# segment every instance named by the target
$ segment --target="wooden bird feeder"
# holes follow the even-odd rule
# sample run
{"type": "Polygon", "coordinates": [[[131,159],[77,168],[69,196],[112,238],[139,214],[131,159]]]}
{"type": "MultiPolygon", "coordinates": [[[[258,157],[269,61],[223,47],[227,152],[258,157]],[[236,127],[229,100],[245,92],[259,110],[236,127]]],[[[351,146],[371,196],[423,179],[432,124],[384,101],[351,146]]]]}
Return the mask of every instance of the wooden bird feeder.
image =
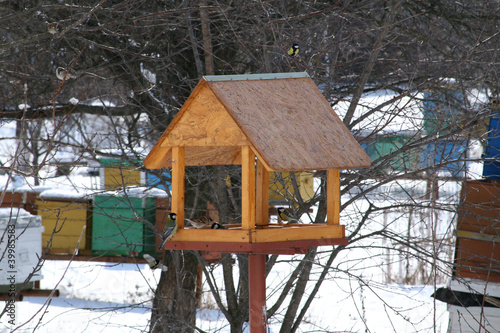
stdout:
{"type": "Polygon", "coordinates": [[[339,223],[340,197],[339,170],[368,167],[371,163],[370,159],[331,107],[307,73],[283,73],[275,74],[204,76],[144,161],[145,167],[151,169],[172,167],[172,209],[177,215],[179,231],[165,244],[165,249],[207,250],[214,252],[249,253],[249,273],[257,277],[248,279],[257,293],[250,293],[251,312],[250,325],[253,332],[262,332],[262,302],[265,306],[265,254],[287,254],[304,253],[312,246],[347,244],[344,226],[339,223]],[[241,225],[227,225],[228,230],[184,228],[184,196],[185,166],[223,165],[236,164],[242,166],[242,210],[241,225]],[[282,225],[269,223],[269,172],[302,171],[309,170],[327,170],[327,224],[292,224],[282,225]]]}

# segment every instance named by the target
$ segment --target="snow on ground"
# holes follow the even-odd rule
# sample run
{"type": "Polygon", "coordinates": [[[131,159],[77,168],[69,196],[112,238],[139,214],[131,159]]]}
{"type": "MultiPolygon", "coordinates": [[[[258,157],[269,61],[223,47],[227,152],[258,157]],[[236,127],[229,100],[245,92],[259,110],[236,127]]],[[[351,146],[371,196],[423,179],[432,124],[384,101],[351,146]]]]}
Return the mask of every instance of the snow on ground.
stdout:
{"type": "MultiPolygon", "coordinates": [[[[150,270],[146,265],[92,263],[88,262],[46,261],[42,271],[43,277],[41,288],[51,288],[57,286],[61,293],[60,297],[54,298],[47,304],[47,299],[40,297],[27,297],[21,302],[16,302],[17,326],[16,332],[140,332],[147,331],[150,312],[152,293],[159,279],[159,272],[150,270]]],[[[325,282],[306,317],[300,332],[433,332],[436,321],[436,332],[446,332],[448,315],[445,304],[437,301],[435,309],[431,295],[433,291],[433,286],[406,286],[393,284],[387,285],[375,283],[367,286],[341,275],[331,277],[325,282]],[[401,313],[396,314],[393,309],[401,313]]],[[[231,332],[222,314],[206,294],[204,298],[206,307],[198,311],[197,324],[200,328],[208,332],[231,332]]],[[[285,262],[277,264],[267,280],[269,298],[277,297],[269,291],[287,277],[291,268],[289,264],[285,262]]],[[[279,332],[280,315],[270,320],[270,332],[279,332]]],[[[0,323],[0,332],[9,332],[13,328],[2,319],[0,323]]],[[[220,270],[215,275],[219,282],[222,275],[220,270]]]]}

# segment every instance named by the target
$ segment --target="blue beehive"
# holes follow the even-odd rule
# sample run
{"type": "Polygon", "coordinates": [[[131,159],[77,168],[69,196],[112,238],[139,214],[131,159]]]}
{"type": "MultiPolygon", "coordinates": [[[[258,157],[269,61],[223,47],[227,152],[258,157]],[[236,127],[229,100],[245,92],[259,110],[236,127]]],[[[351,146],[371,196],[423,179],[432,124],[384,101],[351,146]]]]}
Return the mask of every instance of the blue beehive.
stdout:
{"type": "Polygon", "coordinates": [[[171,173],[169,172],[165,172],[162,176],[158,176],[158,175],[153,173],[147,172],[146,175],[146,184],[148,187],[152,187],[159,188],[165,190],[171,190],[171,173]]]}
{"type": "MultiPolygon", "coordinates": [[[[444,83],[446,84],[440,89],[425,92],[423,104],[424,128],[428,134],[438,133],[441,135],[449,133],[453,129],[455,118],[461,114],[460,107],[464,105],[464,101],[466,98],[462,92],[456,88],[452,81],[444,83]]],[[[465,174],[465,164],[464,160],[467,147],[467,140],[460,138],[448,138],[439,140],[427,144],[421,154],[421,167],[426,168],[435,166],[434,171],[440,172],[447,176],[458,177],[463,177],[465,174]]]]}
{"type": "Polygon", "coordinates": [[[444,176],[459,177],[465,177],[465,156],[467,145],[467,139],[442,139],[425,145],[421,155],[421,167],[426,168],[434,166],[436,171],[443,173],[444,176]]]}
{"type": "Polygon", "coordinates": [[[487,179],[500,179],[500,110],[498,100],[492,100],[492,106],[494,111],[490,119],[488,131],[487,144],[483,158],[484,158],[483,177],[487,179]]]}

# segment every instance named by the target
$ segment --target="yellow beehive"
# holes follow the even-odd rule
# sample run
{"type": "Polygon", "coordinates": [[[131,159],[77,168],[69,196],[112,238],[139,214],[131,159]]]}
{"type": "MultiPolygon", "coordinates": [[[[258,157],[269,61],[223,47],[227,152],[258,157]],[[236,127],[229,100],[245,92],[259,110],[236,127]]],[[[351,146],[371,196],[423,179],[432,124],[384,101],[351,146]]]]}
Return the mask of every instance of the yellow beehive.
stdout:
{"type": "Polygon", "coordinates": [[[85,250],[91,250],[90,240],[91,218],[91,200],[85,200],[75,201],[67,200],[45,199],[40,199],[36,201],[38,208],[38,213],[42,218],[42,224],[45,229],[42,235],[42,246],[50,249],[50,253],[73,253],[77,247],[80,253],[84,254],[85,250]]]}
{"type": "Polygon", "coordinates": [[[144,176],[142,172],[138,170],[136,166],[134,166],[127,161],[122,161],[119,159],[104,159],[100,159],[100,163],[103,168],[101,171],[101,180],[103,185],[104,183],[103,190],[114,190],[122,188],[124,186],[139,186],[144,183],[144,176]]]}
{"type": "Polygon", "coordinates": [[[298,202],[300,197],[303,201],[311,200],[314,196],[314,180],[312,172],[271,172],[269,175],[269,200],[274,201],[291,201],[298,202]],[[300,196],[296,192],[294,186],[294,182],[296,182],[297,188],[300,196]]]}

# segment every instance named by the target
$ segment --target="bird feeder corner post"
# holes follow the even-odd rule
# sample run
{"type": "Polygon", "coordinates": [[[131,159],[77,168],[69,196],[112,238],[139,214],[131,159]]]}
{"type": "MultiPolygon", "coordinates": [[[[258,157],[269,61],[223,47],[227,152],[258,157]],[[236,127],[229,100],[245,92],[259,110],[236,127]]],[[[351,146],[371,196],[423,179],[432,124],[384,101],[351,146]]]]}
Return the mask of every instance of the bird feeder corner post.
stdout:
{"type": "Polygon", "coordinates": [[[185,183],[185,147],[172,147],[172,200],[171,207],[171,211],[177,214],[177,220],[178,228],[180,229],[184,227],[185,183]]]}
{"type": "Polygon", "coordinates": [[[241,157],[242,173],[242,229],[247,230],[255,230],[255,155],[249,146],[242,146],[241,151],[242,159],[241,157]]]}
{"type": "Polygon", "coordinates": [[[267,329],[266,308],[266,276],[265,272],[266,254],[249,254],[248,259],[249,281],[249,315],[250,333],[266,333],[267,329]]]}
{"type": "Polygon", "coordinates": [[[340,225],[340,169],[328,169],[327,172],[326,190],[327,192],[327,225],[340,225]]]}
{"type": "Polygon", "coordinates": [[[257,157],[256,170],[256,225],[261,226],[265,226],[269,224],[269,172],[261,161],[261,159],[257,157]]]}

